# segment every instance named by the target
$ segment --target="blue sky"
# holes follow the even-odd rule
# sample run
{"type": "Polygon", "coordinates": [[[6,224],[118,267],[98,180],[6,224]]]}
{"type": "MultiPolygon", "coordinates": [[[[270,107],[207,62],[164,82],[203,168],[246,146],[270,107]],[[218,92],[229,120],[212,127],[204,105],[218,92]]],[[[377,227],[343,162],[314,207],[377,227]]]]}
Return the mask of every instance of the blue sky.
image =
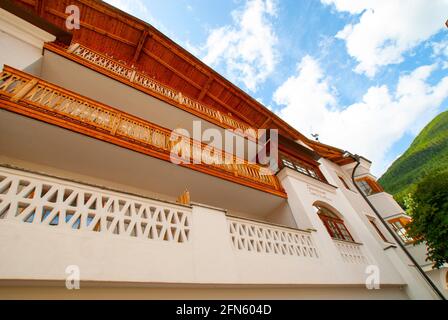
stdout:
{"type": "Polygon", "coordinates": [[[448,109],[448,30],[444,25],[448,8],[448,0],[299,0],[120,0],[107,0],[112,4],[150,23],[275,112],[304,134],[319,133],[321,141],[363,155],[373,161],[372,172],[379,176],[409,145],[417,133],[437,114],[448,109]]]}

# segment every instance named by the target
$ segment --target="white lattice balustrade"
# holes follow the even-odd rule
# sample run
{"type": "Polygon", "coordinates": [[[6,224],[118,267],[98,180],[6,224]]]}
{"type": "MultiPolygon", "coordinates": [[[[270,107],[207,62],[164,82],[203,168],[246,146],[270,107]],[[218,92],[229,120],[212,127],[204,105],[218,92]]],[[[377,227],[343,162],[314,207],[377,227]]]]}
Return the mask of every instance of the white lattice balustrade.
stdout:
{"type": "Polygon", "coordinates": [[[145,198],[128,195],[58,179],[25,172],[8,168],[0,167],[0,222],[5,221],[43,225],[53,228],[71,229],[75,232],[94,232],[119,236],[179,243],[185,243],[190,241],[191,218],[191,208],[145,198]]]}
{"type": "Polygon", "coordinates": [[[368,260],[364,254],[362,250],[362,245],[357,243],[353,243],[344,241],[333,240],[335,243],[344,262],[350,263],[361,264],[367,264],[368,260]]]}
{"type": "Polygon", "coordinates": [[[308,232],[271,225],[230,217],[228,219],[229,229],[232,243],[235,249],[249,252],[258,253],[284,255],[311,258],[318,258],[318,252],[313,242],[311,234],[308,232]]]}

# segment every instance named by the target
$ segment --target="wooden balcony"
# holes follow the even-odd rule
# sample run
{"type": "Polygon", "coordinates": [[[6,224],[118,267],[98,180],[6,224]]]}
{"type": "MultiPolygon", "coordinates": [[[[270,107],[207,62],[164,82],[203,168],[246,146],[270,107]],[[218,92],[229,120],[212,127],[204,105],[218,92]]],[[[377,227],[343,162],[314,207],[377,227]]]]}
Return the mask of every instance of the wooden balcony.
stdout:
{"type": "Polygon", "coordinates": [[[45,48],[51,51],[103,74],[150,95],[217,125],[226,129],[236,129],[242,135],[250,139],[256,139],[256,132],[248,125],[230,116],[185,95],[181,92],[165,85],[150,77],[144,73],[140,72],[126,64],[116,60],[108,56],[77,43],[73,44],[67,49],[62,48],[54,43],[46,43],[45,48]]]}
{"type": "Polygon", "coordinates": [[[179,141],[172,141],[170,130],[144,120],[62,88],[10,67],[6,66],[0,76],[0,107],[7,110],[79,133],[166,161],[170,161],[171,152],[175,147],[180,158],[190,162],[179,165],[208,174],[282,197],[287,197],[274,174],[267,169],[255,164],[233,157],[220,150],[212,150],[206,145],[181,136],[179,141]],[[193,157],[195,152],[199,152],[207,157],[206,161],[199,164],[193,164],[193,157]],[[226,164],[216,160],[225,159],[231,156],[234,162],[226,164]]]}

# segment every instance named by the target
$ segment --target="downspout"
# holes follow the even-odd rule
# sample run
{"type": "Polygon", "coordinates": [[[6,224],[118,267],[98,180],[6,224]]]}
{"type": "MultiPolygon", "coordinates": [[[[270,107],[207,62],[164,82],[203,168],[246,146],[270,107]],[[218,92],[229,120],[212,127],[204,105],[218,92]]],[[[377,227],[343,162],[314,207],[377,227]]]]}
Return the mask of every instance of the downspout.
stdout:
{"type": "Polygon", "coordinates": [[[360,189],[356,183],[355,178],[355,172],[360,164],[360,158],[358,155],[354,155],[346,151],[345,154],[355,160],[357,163],[352,172],[351,178],[354,185],[358,191],[373,211],[377,217],[382,223],[397,243],[414,265],[426,281],[436,293],[440,298],[442,300],[447,300],[441,292],[429,277],[402,243],[397,234],[393,231],[389,225],[379,213],[364,193],[360,189]]]}

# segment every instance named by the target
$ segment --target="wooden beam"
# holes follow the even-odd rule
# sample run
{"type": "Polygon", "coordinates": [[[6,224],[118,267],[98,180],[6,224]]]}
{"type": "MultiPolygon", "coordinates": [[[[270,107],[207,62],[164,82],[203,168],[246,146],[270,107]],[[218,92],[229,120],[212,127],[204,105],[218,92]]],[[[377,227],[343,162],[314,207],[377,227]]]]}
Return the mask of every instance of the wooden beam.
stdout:
{"type": "Polygon", "coordinates": [[[266,127],[272,120],[272,118],[268,117],[267,118],[260,126],[260,128],[266,128],[266,127]]]}
{"type": "Polygon", "coordinates": [[[197,99],[199,101],[201,101],[206,94],[210,87],[214,79],[213,78],[210,74],[209,77],[206,82],[201,91],[197,99]]]}
{"type": "Polygon", "coordinates": [[[41,17],[43,17],[45,11],[45,7],[44,0],[36,0],[35,6],[35,10],[37,14],[41,17]]]}
{"type": "Polygon", "coordinates": [[[253,125],[253,121],[252,121],[243,114],[236,110],[232,108],[226,104],[217,97],[213,95],[209,92],[207,91],[206,95],[212,99],[220,105],[230,112],[230,113],[235,114],[246,122],[246,124],[253,125]]]}
{"type": "MultiPolygon", "coordinates": [[[[98,33],[104,35],[113,39],[121,42],[130,46],[136,47],[138,45],[137,44],[130,41],[114,34],[112,34],[107,31],[100,28],[94,26],[84,21],[80,21],[81,26],[98,33]]],[[[68,15],[64,13],[62,13],[54,9],[50,8],[49,7],[46,11],[60,18],[65,20],[68,15]]]]}
{"type": "Polygon", "coordinates": [[[131,65],[136,63],[140,57],[141,51],[146,41],[146,39],[148,35],[148,31],[146,30],[144,30],[141,35],[137,46],[134,52],[134,54],[133,58],[131,62],[131,65]]]}
{"type": "Polygon", "coordinates": [[[181,78],[189,83],[193,86],[200,90],[203,88],[200,85],[193,81],[188,77],[183,74],[153,53],[144,47],[142,50],[145,54],[149,56],[158,62],[181,78]]]}

